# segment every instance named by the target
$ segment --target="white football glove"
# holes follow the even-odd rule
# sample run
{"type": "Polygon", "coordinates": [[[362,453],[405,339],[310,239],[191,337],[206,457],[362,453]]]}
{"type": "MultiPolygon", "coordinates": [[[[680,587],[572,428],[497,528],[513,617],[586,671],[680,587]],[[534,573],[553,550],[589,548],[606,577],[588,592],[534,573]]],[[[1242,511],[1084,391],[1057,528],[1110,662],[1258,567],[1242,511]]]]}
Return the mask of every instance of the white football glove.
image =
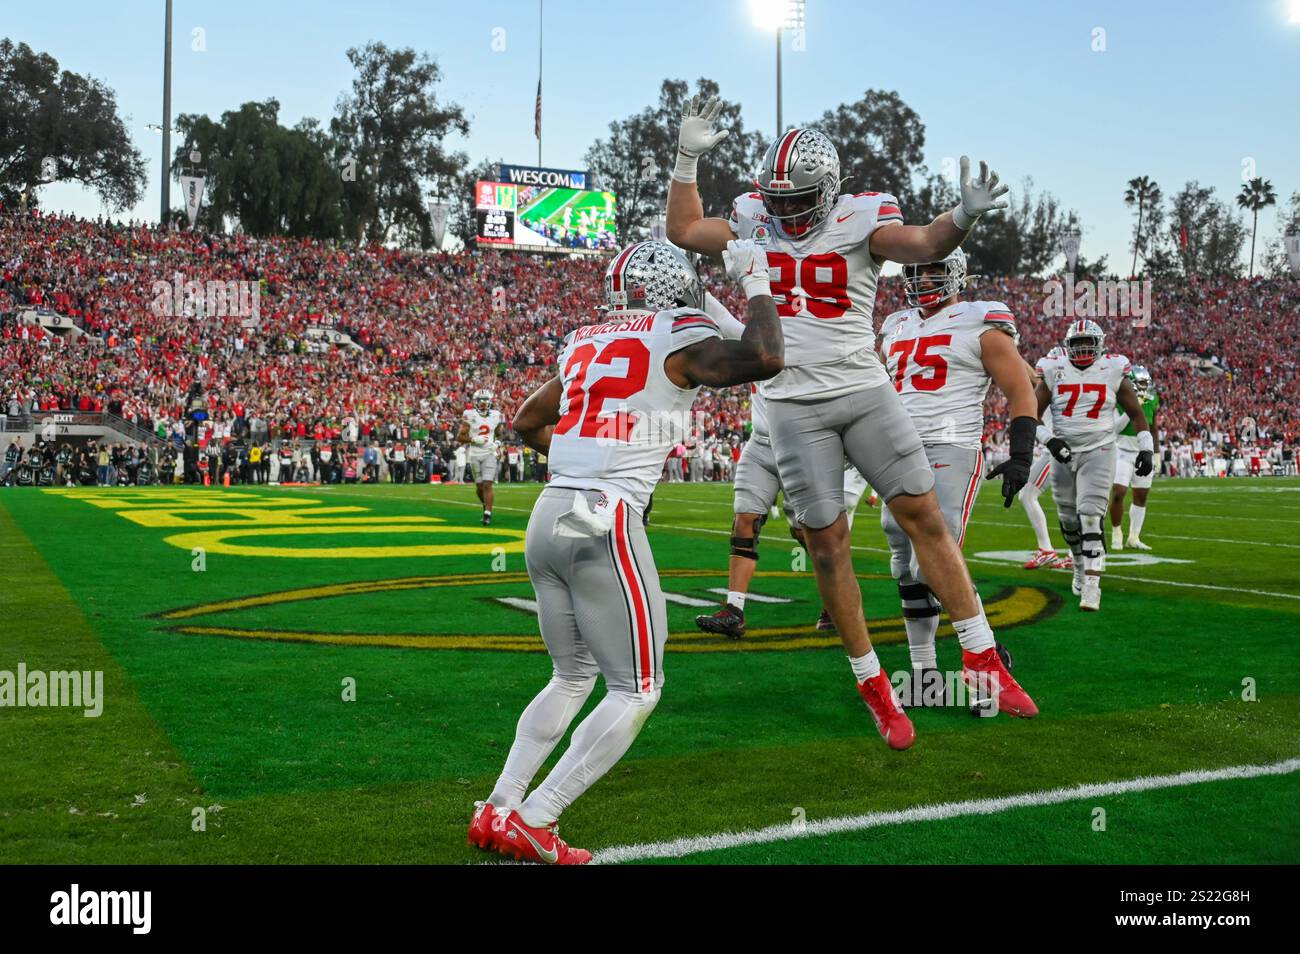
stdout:
{"type": "Polygon", "coordinates": [[[999,183],[997,172],[990,172],[986,162],[980,161],[980,173],[978,179],[971,177],[969,157],[963,155],[960,159],[960,183],[961,202],[951,211],[954,222],[962,231],[969,231],[982,214],[994,210],[1007,208],[1009,203],[996,201],[1009,191],[1009,186],[999,183]]]}
{"type": "Polygon", "coordinates": [[[740,283],[748,299],[760,295],[771,295],[770,278],[765,250],[752,240],[746,239],[730,240],[721,254],[728,276],[740,283]]]}
{"type": "Polygon", "coordinates": [[[676,163],[672,176],[677,181],[692,183],[696,181],[697,164],[699,156],[710,150],[729,135],[729,130],[714,131],[713,126],[721,112],[722,104],[716,96],[705,101],[698,93],[684,105],[679,133],[679,145],[676,163]]]}

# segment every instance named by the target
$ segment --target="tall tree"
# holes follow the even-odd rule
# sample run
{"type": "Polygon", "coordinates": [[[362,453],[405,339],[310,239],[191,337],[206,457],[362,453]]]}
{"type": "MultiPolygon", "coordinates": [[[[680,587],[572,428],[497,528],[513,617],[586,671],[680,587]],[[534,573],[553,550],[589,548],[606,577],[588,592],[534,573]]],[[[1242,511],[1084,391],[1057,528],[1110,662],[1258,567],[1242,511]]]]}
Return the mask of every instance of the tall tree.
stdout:
{"type": "Polygon", "coordinates": [[[1258,214],[1261,209],[1276,203],[1277,197],[1271,182],[1260,177],[1256,177],[1245,183],[1235,199],[1238,206],[1251,212],[1252,220],[1250,262],[1248,276],[1253,276],[1256,238],[1258,222],[1258,214]]]}
{"type": "MultiPolygon", "coordinates": [[[[653,220],[664,212],[669,175],[676,156],[676,136],[682,110],[692,91],[686,80],[664,80],[658,102],[627,118],[609,123],[609,137],[595,141],[586,153],[586,163],[597,187],[617,194],[619,230],[626,239],[645,237],[653,220]]],[[[700,163],[698,185],[706,215],[728,215],[734,197],[750,188],[751,177],[763,145],[761,135],[744,130],[739,104],[724,100],[718,126],[731,131],[700,163]]],[[[695,91],[706,97],[719,95],[719,86],[710,79],[698,79],[695,91]]]]}
{"type": "Polygon", "coordinates": [[[188,167],[191,148],[198,149],[207,179],[202,221],[213,230],[221,230],[229,218],[250,234],[334,238],[341,234],[341,179],[332,163],[330,142],[316,120],[307,119],[291,130],[278,123],[279,103],[273,99],[261,103],[250,102],[224,114],[217,123],[207,116],[183,114],[175,120],[187,144],[177,150],[171,171],[179,175],[188,167]]]}
{"type": "Polygon", "coordinates": [[[842,175],[846,178],[845,189],[850,192],[870,190],[890,193],[900,200],[905,215],[910,215],[909,208],[914,202],[912,171],[921,165],[925,140],[925,128],[919,117],[895,91],[868,89],[860,100],[828,110],[816,121],[810,124],[828,135],[836,145],[840,154],[842,175]]]}
{"type": "Polygon", "coordinates": [[[1130,275],[1136,276],[1136,264],[1139,253],[1143,253],[1146,245],[1146,234],[1143,229],[1146,211],[1158,207],[1161,199],[1161,189],[1148,175],[1130,179],[1124,197],[1125,203],[1131,207],[1137,206],[1137,221],[1134,232],[1133,245],[1133,258],[1130,275]]]}
{"type": "Polygon", "coordinates": [[[121,211],[140,201],[146,178],[144,159],[132,143],[118,112],[115,93],[98,80],[60,69],[54,57],[34,52],[26,43],[14,44],[7,38],[0,41],[0,201],[12,206],[23,192],[31,202],[36,188],[57,181],[76,181],[95,191],[112,210],[121,211]]]}
{"type": "Polygon", "coordinates": [[[1171,199],[1169,216],[1175,249],[1184,277],[1196,275],[1206,276],[1235,275],[1239,270],[1240,251],[1245,239],[1245,226],[1233,216],[1228,206],[1217,198],[1213,187],[1201,187],[1198,181],[1190,181],[1171,199]]]}
{"type": "Polygon", "coordinates": [[[469,134],[469,122],[459,104],[439,102],[437,88],[443,74],[434,60],[409,48],[390,49],[382,43],[372,42],[361,48],[350,48],[346,55],[356,71],[350,92],[340,96],[330,128],[334,141],[336,163],[342,171],[346,229],[352,238],[382,243],[394,239],[431,246],[432,233],[427,204],[433,179],[454,179],[469,160],[464,153],[447,151],[444,142],[448,136],[469,134]]]}

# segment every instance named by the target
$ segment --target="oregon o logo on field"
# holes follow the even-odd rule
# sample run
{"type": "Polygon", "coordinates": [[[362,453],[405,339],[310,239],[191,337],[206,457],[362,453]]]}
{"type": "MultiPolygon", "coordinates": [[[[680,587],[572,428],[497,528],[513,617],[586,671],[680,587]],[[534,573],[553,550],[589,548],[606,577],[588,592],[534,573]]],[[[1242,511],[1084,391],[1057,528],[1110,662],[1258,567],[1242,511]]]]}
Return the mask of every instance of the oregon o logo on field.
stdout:
{"type": "MultiPolygon", "coordinates": [[[[252,595],[166,611],[153,617],[165,623],[164,632],[251,640],[343,646],[439,650],[546,651],[536,626],[534,594],[526,572],[490,572],[404,577],[328,584],[252,595]],[[423,631],[389,632],[334,631],[280,626],[232,625],[231,617],[256,616],[259,611],[309,602],[424,590],[472,589],[480,591],[475,596],[441,598],[438,604],[462,606],[474,600],[507,608],[518,621],[518,628],[507,626],[500,632],[468,633],[455,626],[438,627],[423,631]]],[[[750,628],[741,641],[698,631],[693,627],[671,631],[666,648],[673,652],[726,652],[815,649],[841,646],[837,634],[817,631],[813,621],[816,605],[806,600],[768,599],[772,602],[797,603],[808,623],[750,628]]],[[[1040,622],[1054,615],[1061,607],[1061,599],[1050,590],[1029,586],[1007,586],[984,601],[992,628],[1000,632],[1040,622]]],[[[659,572],[669,602],[695,606],[718,605],[711,601],[667,591],[677,588],[710,592],[708,584],[726,581],[724,570],[666,569],[659,572]]],[[[907,639],[901,616],[868,619],[873,642],[880,644],[898,643],[907,639]]],[[[810,574],[784,571],[759,571],[755,576],[755,589],[796,578],[812,583],[810,574]]],[[[858,574],[862,580],[888,580],[884,574],[858,574]]],[[[940,637],[953,635],[947,623],[940,629],[940,637]]]]}

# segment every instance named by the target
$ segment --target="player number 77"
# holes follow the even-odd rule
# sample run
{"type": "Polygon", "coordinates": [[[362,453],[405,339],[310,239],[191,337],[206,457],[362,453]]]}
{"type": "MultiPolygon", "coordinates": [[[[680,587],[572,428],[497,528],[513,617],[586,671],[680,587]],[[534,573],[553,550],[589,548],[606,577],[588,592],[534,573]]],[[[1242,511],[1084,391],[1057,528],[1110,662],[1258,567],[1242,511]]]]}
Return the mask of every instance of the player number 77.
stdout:
{"type": "Polygon", "coordinates": [[[1069,395],[1069,399],[1065,408],[1062,413],[1064,417],[1072,417],[1081,394],[1097,394],[1097,399],[1094,405],[1086,412],[1086,416],[1091,419],[1097,419],[1105,402],[1107,394],[1106,384],[1070,384],[1062,383],[1057,386],[1058,393],[1069,395]]]}

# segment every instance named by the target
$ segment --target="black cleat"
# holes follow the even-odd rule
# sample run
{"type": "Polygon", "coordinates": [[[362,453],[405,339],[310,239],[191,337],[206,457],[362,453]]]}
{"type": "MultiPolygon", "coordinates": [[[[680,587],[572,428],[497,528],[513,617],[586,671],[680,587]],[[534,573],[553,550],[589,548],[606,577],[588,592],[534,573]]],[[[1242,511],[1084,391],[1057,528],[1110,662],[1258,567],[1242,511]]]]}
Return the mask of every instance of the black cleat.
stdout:
{"type": "Polygon", "coordinates": [[[816,628],[818,631],[837,632],[836,627],[828,611],[823,609],[816,623],[816,628]]]}
{"type": "Polygon", "coordinates": [[[481,519],[482,526],[490,526],[492,522],[491,514],[487,513],[484,513],[481,519]]]}
{"type": "Polygon", "coordinates": [[[695,621],[697,626],[701,631],[724,635],[731,639],[741,639],[745,634],[745,621],[743,611],[730,604],[724,604],[720,610],[711,615],[703,614],[696,617],[695,621]]]}
{"type": "Polygon", "coordinates": [[[936,668],[928,668],[921,670],[911,670],[907,681],[898,693],[903,708],[935,708],[944,707],[950,704],[947,684],[943,672],[936,668]]]}
{"type": "Polygon", "coordinates": [[[1012,673],[1014,668],[1014,659],[1009,649],[999,642],[994,641],[997,654],[1008,673],[1012,673]]]}

